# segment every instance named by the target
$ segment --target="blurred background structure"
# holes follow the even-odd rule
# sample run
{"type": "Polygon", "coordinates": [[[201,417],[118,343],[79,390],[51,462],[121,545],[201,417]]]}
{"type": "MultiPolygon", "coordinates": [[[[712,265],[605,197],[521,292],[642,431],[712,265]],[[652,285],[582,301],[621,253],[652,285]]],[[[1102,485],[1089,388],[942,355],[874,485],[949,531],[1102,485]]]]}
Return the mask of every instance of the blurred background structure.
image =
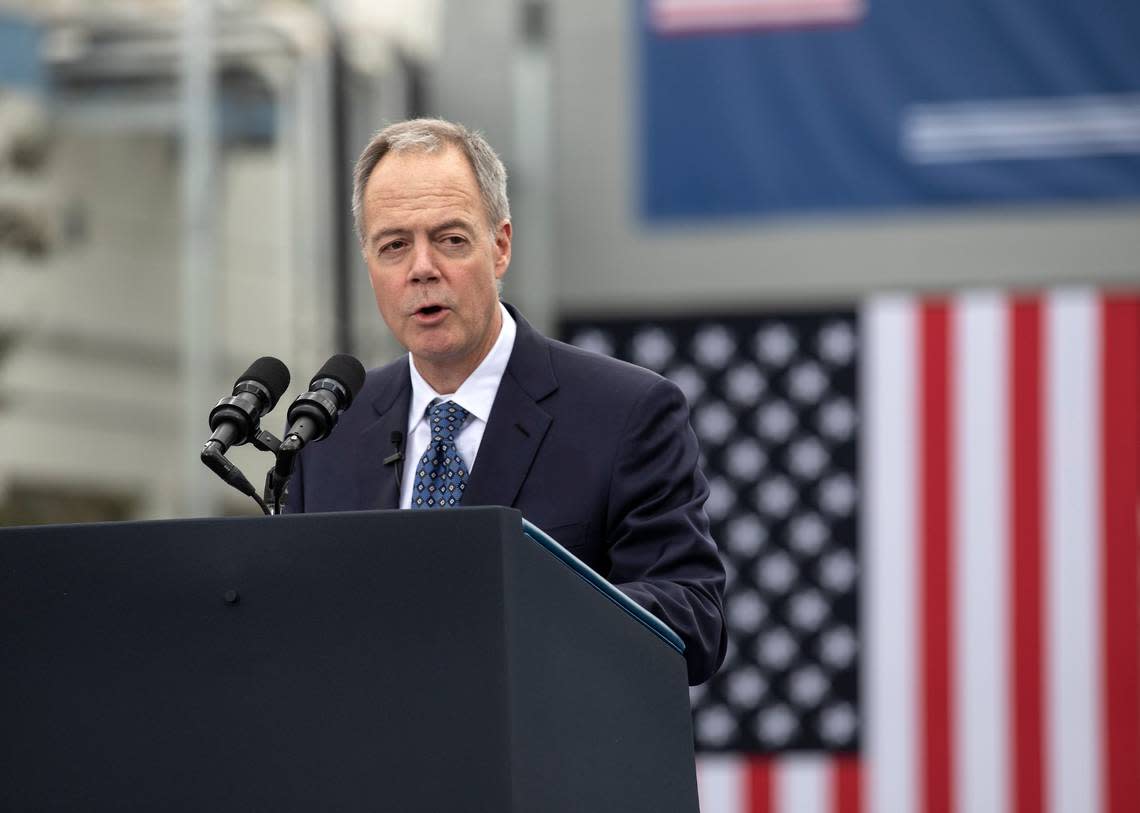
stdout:
{"type": "MultiPolygon", "coordinates": [[[[708,508],[729,564],[733,648],[724,672],[694,696],[702,781],[706,810],[1129,811],[1140,809],[1140,556],[1137,552],[1140,393],[1140,10],[1107,0],[1000,0],[983,6],[895,0],[182,0],[0,0],[0,525],[256,512],[197,462],[209,410],[254,357],[274,354],[294,371],[290,400],[331,352],[352,352],[372,367],[399,354],[379,318],[350,226],[350,165],[370,134],[388,120],[438,114],[482,130],[507,163],[516,233],[505,295],[537,326],[593,349],[623,356],[675,378],[689,397],[714,491],[708,508]]],[[[256,481],[269,462],[245,446],[231,456],[256,481]]]]}

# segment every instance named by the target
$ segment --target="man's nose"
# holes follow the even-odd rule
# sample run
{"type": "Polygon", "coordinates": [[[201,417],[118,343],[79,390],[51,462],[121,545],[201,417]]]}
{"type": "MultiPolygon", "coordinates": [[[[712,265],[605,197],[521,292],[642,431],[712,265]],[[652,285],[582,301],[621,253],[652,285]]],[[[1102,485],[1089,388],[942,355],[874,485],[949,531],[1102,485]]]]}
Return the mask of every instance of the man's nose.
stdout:
{"type": "Polygon", "coordinates": [[[409,279],[414,282],[427,282],[438,278],[439,274],[434,262],[429,241],[425,240],[417,240],[413,248],[412,262],[409,272],[409,279]]]}

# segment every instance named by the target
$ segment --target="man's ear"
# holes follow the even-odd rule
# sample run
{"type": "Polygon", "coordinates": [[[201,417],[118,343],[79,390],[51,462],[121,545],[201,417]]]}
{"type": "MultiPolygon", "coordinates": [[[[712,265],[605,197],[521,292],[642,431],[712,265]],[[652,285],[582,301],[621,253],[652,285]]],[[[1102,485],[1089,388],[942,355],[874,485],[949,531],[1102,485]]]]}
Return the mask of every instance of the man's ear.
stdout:
{"type": "Polygon", "coordinates": [[[495,266],[494,271],[496,279],[501,279],[506,272],[511,259],[512,225],[509,220],[504,220],[494,232],[495,256],[495,266]]]}

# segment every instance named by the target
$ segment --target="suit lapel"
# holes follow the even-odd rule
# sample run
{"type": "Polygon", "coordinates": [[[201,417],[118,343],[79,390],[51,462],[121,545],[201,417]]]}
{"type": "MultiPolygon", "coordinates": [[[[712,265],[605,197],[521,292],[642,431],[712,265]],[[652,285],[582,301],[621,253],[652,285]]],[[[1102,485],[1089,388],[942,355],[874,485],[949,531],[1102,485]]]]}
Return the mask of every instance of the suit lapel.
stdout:
{"type": "MultiPolygon", "coordinates": [[[[394,509],[399,507],[395,466],[382,463],[394,450],[391,438],[393,432],[406,433],[410,400],[410,378],[406,363],[371,402],[377,418],[362,431],[356,454],[356,481],[360,490],[358,501],[361,508],[394,509]]],[[[402,469],[416,463],[403,460],[402,469]]]]}
{"type": "Polygon", "coordinates": [[[509,375],[504,374],[462,501],[463,506],[488,505],[512,506],[551,422],[550,416],[533,402],[509,375]]]}
{"type": "Polygon", "coordinates": [[[515,344],[495,400],[463,498],[463,506],[490,505],[513,505],[553,419],[538,403],[557,389],[546,340],[531,327],[512,306],[506,305],[517,325],[515,344]]]}

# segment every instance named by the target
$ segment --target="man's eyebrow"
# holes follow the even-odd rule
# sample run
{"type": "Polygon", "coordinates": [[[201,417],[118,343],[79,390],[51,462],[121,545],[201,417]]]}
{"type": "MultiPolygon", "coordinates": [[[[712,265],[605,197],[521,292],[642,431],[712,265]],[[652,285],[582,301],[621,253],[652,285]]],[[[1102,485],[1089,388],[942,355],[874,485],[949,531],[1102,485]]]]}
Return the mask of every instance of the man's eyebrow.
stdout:
{"type": "MultiPolygon", "coordinates": [[[[476,230],[471,222],[461,218],[453,218],[431,228],[430,233],[434,235],[452,229],[460,229],[472,234],[476,230]]],[[[370,242],[375,243],[393,237],[400,237],[408,235],[411,230],[399,227],[390,227],[377,230],[370,237],[370,242]]]]}
{"type": "Polygon", "coordinates": [[[447,230],[456,229],[460,229],[469,232],[473,232],[474,228],[470,222],[462,218],[454,218],[443,223],[433,227],[431,231],[433,235],[447,230]]]}
{"type": "Polygon", "coordinates": [[[374,243],[388,238],[394,236],[402,236],[408,233],[408,229],[394,227],[382,229],[373,232],[370,236],[370,241],[374,243]]]}

